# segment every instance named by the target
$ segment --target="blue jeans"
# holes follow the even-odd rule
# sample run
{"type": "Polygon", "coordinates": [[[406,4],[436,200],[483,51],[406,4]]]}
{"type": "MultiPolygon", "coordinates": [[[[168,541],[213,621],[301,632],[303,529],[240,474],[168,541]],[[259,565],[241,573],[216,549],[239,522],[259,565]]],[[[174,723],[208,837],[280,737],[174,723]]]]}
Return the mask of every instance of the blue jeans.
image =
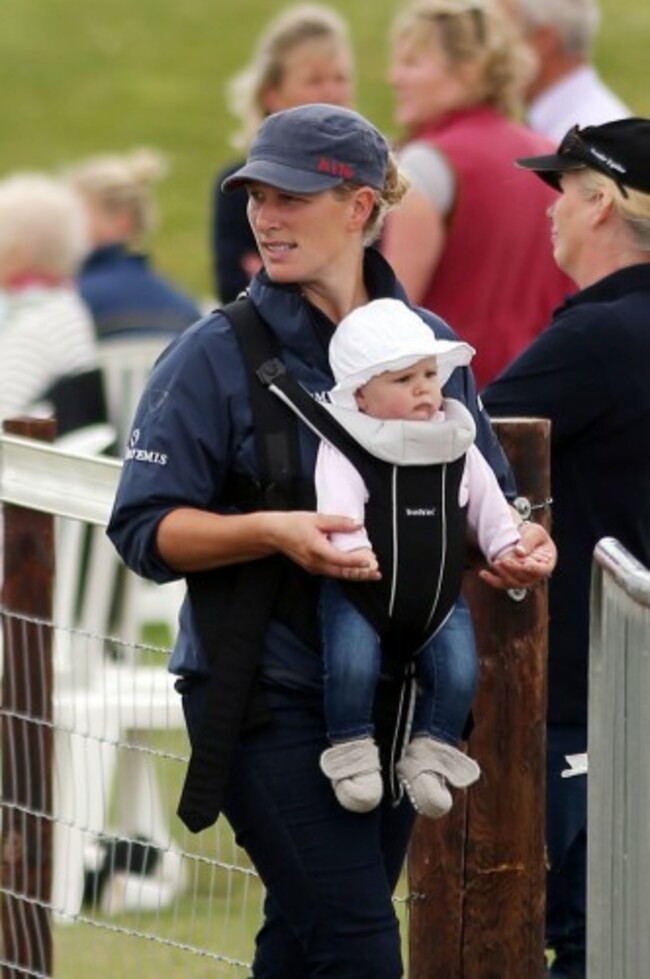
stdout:
{"type": "Polygon", "coordinates": [[[561,777],[561,771],[567,768],[566,755],[585,752],[587,748],[587,730],[583,727],[559,726],[549,725],[547,729],[547,794],[546,837],[549,865],[547,876],[546,917],[546,945],[555,950],[557,957],[553,967],[561,974],[580,976],[586,975],[586,874],[587,852],[587,776],[576,776],[566,779],[561,777]]]}
{"type": "MultiPolygon", "coordinates": [[[[327,744],[321,698],[302,691],[268,690],[271,724],[242,737],[234,762],[224,812],[236,835],[237,842],[247,851],[267,890],[264,922],[257,936],[253,968],[253,979],[399,979],[403,975],[399,926],[392,899],[405,856],[415,814],[407,800],[395,806],[390,797],[368,814],[351,813],[340,806],[317,762],[327,744]]],[[[196,684],[182,697],[190,738],[196,734],[205,703],[206,685],[196,684]]]]}
{"type": "MultiPolygon", "coordinates": [[[[373,735],[372,714],[375,691],[381,664],[380,639],[371,625],[348,599],[336,581],[324,580],[321,590],[320,610],[325,668],[325,710],[329,740],[334,743],[373,735]]],[[[428,734],[453,745],[460,741],[474,698],[478,680],[478,660],[470,614],[465,602],[459,601],[443,627],[414,658],[419,691],[412,727],[413,735],[428,734]]]]}

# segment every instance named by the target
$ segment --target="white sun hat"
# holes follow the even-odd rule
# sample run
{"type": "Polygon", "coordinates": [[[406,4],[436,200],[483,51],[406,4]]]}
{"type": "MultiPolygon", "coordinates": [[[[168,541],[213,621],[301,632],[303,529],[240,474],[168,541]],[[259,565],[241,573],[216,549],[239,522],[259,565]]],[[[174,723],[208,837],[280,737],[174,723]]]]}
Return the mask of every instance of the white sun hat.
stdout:
{"type": "Polygon", "coordinates": [[[330,364],[336,383],[329,393],[333,404],[348,408],[356,408],[355,392],[373,377],[384,372],[406,369],[423,358],[436,357],[441,386],[445,384],[454,369],[469,364],[476,350],[465,342],[438,339],[431,327],[403,302],[392,298],[384,298],[372,301],[354,310],[340,322],[333,335],[329,349],[330,364]]]}

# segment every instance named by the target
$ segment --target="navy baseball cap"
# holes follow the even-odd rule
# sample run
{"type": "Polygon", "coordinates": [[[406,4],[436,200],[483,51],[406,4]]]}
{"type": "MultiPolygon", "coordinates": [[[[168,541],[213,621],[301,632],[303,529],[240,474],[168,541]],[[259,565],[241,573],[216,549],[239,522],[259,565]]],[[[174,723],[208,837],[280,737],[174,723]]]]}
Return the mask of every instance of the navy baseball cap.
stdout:
{"type": "Polygon", "coordinates": [[[347,182],[382,190],[385,181],[390,149],[387,139],[363,116],[352,110],[331,105],[315,103],[296,107],[272,114],[262,123],[252,143],[246,163],[222,182],[222,190],[230,191],[248,182],[257,181],[293,193],[317,193],[347,182]]]}
{"type": "Polygon", "coordinates": [[[589,126],[582,129],[576,125],[569,130],[561,142],[555,154],[517,159],[517,166],[531,170],[556,190],[561,190],[559,178],[562,173],[589,168],[599,171],[614,180],[624,196],[627,196],[625,186],[650,194],[650,119],[630,117],[596,126],[589,126]]]}

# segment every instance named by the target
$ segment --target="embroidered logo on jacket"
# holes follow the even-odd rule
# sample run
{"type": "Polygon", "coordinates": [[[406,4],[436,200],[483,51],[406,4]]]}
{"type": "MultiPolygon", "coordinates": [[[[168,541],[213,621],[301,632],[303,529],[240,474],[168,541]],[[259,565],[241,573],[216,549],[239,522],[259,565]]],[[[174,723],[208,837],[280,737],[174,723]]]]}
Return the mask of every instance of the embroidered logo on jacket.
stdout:
{"type": "Polygon", "coordinates": [[[168,457],[166,453],[161,453],[157,451],[139,448],[138,444],[140,437],[140,430],[137,428],[132,431],[127,449],[125,455],[125,459],[145,463],[166,466],[168,461],[168,457]]]}

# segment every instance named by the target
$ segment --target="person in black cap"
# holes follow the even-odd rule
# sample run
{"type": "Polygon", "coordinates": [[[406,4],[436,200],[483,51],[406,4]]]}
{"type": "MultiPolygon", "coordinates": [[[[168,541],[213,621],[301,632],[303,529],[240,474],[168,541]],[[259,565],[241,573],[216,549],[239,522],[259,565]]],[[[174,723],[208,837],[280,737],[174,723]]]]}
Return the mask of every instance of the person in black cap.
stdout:
{"type": "Polygon", "coordinates": [[[556,955],[549,974],[557,978],[582,979],[585,975],[585,937],[587,810],[586,778],[561,778],[567,755],[587,751],[587,736],[590,574],[594,546],[604,536],[614,536],[647,567],[650,563],[650,328],[650,119],[628,118],[598,126],[570,129],[553,155],[518,160],[561,193],[550,211],[554,252],[557,263],[576,281],[580,291],[566,302],[540,337],[484,391],[483,398],[490,415],[541,416],[551,418],[551,460],[554,538],[558,547],[558,565],[550,584],[547,834],[550,867],[547,879],[547,945],[556,955]]]}
{"type": "MultiPolygon", "coordinates": [[[[323,713],[322,663],[316,618],[319,576],[364,581],[378,577],[364,555],[344,554],[329,540],[330,533],[354,530],[354,520],[315,512],[312,482],[318,437],[297,425],[292,413],[259,385],[260,374],[244,366],[251,326],[261,328],[273,351],[266,369],[282,367],[312,393],[332,387],[327,344],[344,315],[375,297],[405,297],[388,264],[368,245],[378,233],[384,213],[403,196],[404,184],[383,135],[358,113],[330,105],[314,104],[282,111],[265,119],[252,144],[246,164],[226,179],[224,188],[247,187],[248,214],[265,267],[252,281],[249,296],[193,325],[169,347],[154,369],[134,419],[133,452],[127,455],[108,532],[129,567],[160,582],[186,575],[189,593],[170,669],[178,674],[193,749],[178,814],[194,832],[212,824],[222,810],[257,868],[266,888],[265,921],[257,937],[252,974],[257,979],[398,979],[403,975],[399,926],[392,900],[414,818],[413,806],[390,795],[372,812],[357,814],[341,808],[317,762],[327,743],[323,713]],[[256,438],[277,406],[283,421],[264,441],[270,463],[282,459],[278,479],[267,481],[256,438]]],[[[493,575],[502,587],[531,584],[549,575],[554,563],[554,546],[540,526],[524,524],[516,572],[506,560],[493,575]]],[[[478,445],[503,482],[508,482],[507,466],[479,403],[469,368],[458,368],[444,392],[464,402],[475,417],[478,445]]],[[[390,748],[404,677],[388,671],[380,685],[375,711],[379,744],[390,748]]],[[[457,339],[449,327],[431,313],[421,314],[440,338],[457,339]]]]}

